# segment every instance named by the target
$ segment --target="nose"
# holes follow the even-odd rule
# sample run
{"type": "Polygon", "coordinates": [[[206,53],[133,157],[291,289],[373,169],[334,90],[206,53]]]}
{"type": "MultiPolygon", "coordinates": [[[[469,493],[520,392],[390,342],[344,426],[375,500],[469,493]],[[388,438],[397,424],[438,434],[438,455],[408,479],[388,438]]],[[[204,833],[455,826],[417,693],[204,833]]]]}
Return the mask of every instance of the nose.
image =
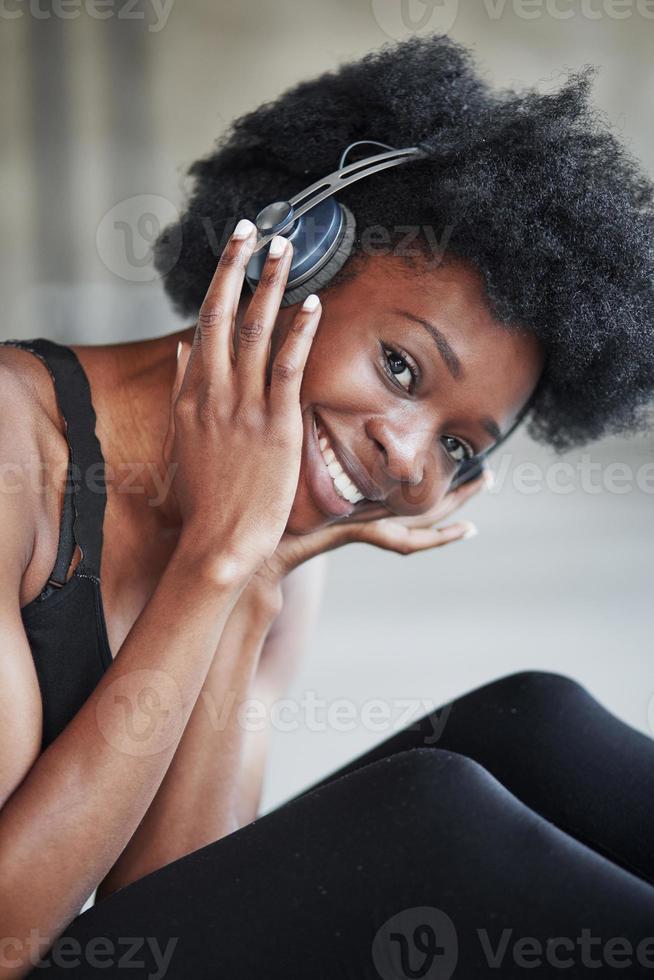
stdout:
{"type": "Polygon", "coordinates": [[[377,473],[372,476],[380,486],[387,488],[388,492],[397,491],[400,487],[409,504],[415,505],[423,502],[433,489],[437,472],[436,461],[434,457],[434,432],[432,426],[419,425],[394,422],[388,418],[377,417],[369,420],[366,429],[369,438],[375,443],[378,450],[375,466],[377,473]]]}

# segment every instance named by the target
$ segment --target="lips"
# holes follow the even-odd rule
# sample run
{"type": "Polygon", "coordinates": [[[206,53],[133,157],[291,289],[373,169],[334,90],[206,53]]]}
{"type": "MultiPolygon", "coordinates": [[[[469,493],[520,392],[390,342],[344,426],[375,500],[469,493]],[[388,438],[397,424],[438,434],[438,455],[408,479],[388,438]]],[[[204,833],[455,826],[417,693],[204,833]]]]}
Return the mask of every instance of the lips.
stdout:
{"type": "Polygon", "coordinates": [[[383,499],[384,495],[380,488],[373,482],[359,460],[342,445],[320,415],[315,411],[315,416],[321,427],[325,432],[329,441],[340,464],[346,474],[368,501],[379,501],[383,499]]]}
{"type": "Polygon", "coordinates": [[[306,424],[308,428],[307,434],[306,479],[311,495],[321,512],[330,517],[344,517],[352,513],[356,505],[344,499],[337,494],[319,448],[316,426],[316,416],[312,413],[307,417],[306,424]]]}

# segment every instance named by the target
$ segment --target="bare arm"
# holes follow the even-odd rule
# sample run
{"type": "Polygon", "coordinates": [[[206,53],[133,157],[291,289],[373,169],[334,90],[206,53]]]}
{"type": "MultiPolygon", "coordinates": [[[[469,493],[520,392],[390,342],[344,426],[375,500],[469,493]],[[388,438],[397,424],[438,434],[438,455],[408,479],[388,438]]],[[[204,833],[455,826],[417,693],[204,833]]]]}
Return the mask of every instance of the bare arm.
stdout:
{"type": "Polygon", "coordinates": [[[262,605],[239,601],[231,612],[200,693],[174,757],[151,805],[129,843],[97,890],[96,902],[113,891],[186,854],[237,829],[236,806],[239,780],[240,758],[244,732],[239,713],[243,701],[247,697],[267,630],[274,617],[274,611],[262,605]]]}
{"type": "MultiPolygon", "coordinates": [[[[153,798],[171,760],[207,672],[226,619],[242,588],[239,583],[221,583],[199,571],[197,548],[182,542],[107,673],[66,728],[31,765],[40,731],[24,719],[33,717],[33,679],[30,669],[31,656],[20,617],[15,563],[3,561],[0,584],[4,671],[10,672],[11,696],[6,698],[3,730],[14,734],[2,740],[0,763],[3,775],[2,796],[7,798],[0,814],[0,919],[2,935],[13,939],[14,967],[5,966],[13,957],[5,950],[0,976],[23,976],[30,965],[29,931],[36,926],[47,943],[41,953],[57,938],[122,851],[153,798]],[[130,710],[137,706],[144,691],[158,700],[160,722],[135,739],[129,729],[130,710]]],[[[10,531],[5,508],[0,527],[3,538],[10,531]]]]}
{"type": "Polygon", "coordinates": [[[239,823],[243,825],[255,819],[258,814],[266,766],[273,732],[269,721],[272,707],[286,692],[302,660],[310,646],[312,634],[316,625],[324,592],[329,555],[322,553],[292,571],[283,582],[284,597],[282,610],[276,618],[264,642],[257,672],[253,680],[249,696],[265,706],[268,723],[260,729],[247,732],[243,752],[238,809],[239,823]]]}
{"type": "Polygon", "coordinates": [[[318,606],[326,556],[320,556],[290,573],[283,583],[283,608],[270,596],[246,590],[231,612],[203,686],[173,760],[154,799],[132,839],[98,889],[96,901],[161,866],[230,833],[256,816],[269,740],[269,725],[260,731],[257,717],[249,729],[244,701],[254,697],[266,710],[285,688],[302,653],[318,606]]]}
{"type": "MultiPolygon", "coordinates": [[[[268,255],[264,275],[252,301],[252,315],[260,327],[233,356],[233,316],[255,235],[252,224],[245,240],[235,235],[227,244],[199,314],[191,355],[174,406],[175,430],[169,463],[175,467],[174,493],[183,526],[178,545],[159,582],[105,675],[68,725],[28,769],[36,739],[34,732],[20,735],[19,766],[11,759],[15,748],[7,738],[2,745],[0,799],[6,800],[0,814],[0,935],[5,938],[0,977],[23,977],[33,964],[30,930],[37,929],[43,941],[37,953],[47,950],[116,861],[148,809],[172,759],[210,667],[229,614],[254,572],[275,550],[292,506],[302,449],[302,422],[299,398],[302,375],[320,312],[302,309],[272,363],[270,386],[265,383],[270,336],[288,273],[292,248],[287,242],[281,255],[268,255]],[[151,710],[149,727],[135,731],[130,723],[145,698],[151,710]],[[221,489],[221,508],[215,507],[215,488],[221,489]]],[[[9,705],[8,727],[22,732],[20,702],[30,700],[27,639],[20,618],[19,588],[34,539],[34,498],[26,488],[21,506],[14,501],[22,495],[0,493],[0,540],[10,542],[0,556],[0,630],[6,642],[2,655],[16,665],[17,678],[9,705]]],[[[16,406],[8,398],[0,417],[0,460],[10,462],[17,443],[12,419],[16,406]]]]}

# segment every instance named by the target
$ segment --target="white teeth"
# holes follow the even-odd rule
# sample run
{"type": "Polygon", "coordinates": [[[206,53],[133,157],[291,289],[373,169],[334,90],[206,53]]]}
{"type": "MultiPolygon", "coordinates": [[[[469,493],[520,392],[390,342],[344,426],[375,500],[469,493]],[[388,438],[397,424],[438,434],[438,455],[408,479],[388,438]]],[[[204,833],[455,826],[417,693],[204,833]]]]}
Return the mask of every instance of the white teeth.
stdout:
{"type": "Polygon", "coordinates": [[[346,474],[343,472],[334,477],[334,483],[338,490],[344,491],[350,484],[350,481],[346,474]]]}
{"type": "Polygon", "coordinates": [[[337,493],[340,496],[352,503],[356,503],[364,499],[364,496],[350,479],[348,475],[344,472],[336,457],[334,452],[324,434],[319,433],[319,446],[328,471],[331,477],[337,493]]]}

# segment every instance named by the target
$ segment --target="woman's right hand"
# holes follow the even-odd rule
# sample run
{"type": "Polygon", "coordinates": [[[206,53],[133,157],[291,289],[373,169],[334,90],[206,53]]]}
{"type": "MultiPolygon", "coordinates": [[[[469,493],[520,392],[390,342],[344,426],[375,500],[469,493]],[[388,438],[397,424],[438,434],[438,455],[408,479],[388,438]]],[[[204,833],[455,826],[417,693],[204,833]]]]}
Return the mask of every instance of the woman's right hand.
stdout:
{"type": "Polygon", "coordinates": [[[268,255],[261,279],[234,338],[236,314],[246,266],[257,239],[253,223],[240,221],[222,254],[200,310],[188,361],[178,357],[178,375],[174,381],[172,411],[173,430],[167,462],[174,465],[172,488],[182,520],[182,537],[187,535],[202,552],[198,558],[210,564],[221,578],[247,580],[274,552],[286,526],[295,495],[300,468],[303,428],[299,394],[305,365],[321,312],[320,302],[312,311],[301,307],[271,365],[269,387],[266,382],[269,345],[288,275],[293,245],[280,235],[281,255],[268,255]]]}

